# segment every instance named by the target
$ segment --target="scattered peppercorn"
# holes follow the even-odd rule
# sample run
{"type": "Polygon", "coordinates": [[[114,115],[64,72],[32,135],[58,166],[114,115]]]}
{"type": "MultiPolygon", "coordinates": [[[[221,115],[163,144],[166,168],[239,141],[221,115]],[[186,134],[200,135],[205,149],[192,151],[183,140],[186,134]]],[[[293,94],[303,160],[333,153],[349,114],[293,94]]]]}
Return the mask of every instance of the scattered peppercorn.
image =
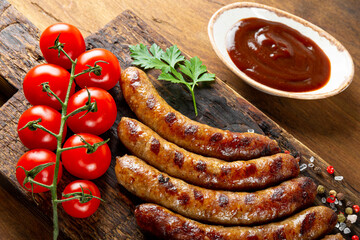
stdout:
{"type": "Polygon", "coordinates": [[[286,150],[283,152],[286,154],[290,154],[290,151],[286,150]]]}
{"type": "Polygon", "coordinates": [[[327,171],[329,174],[333,174],[334,172],[334,167],[330,165],[330,166],[327,167],[327,171]]]}
{"type": "Polygon", "coordinates": [[[358,213],[360,209],[359,205],[353,205],[353,207],[352,207],[355,213],[358,213]]]}
{"type": "Polygon", "coordinates": [[[321,168],[320,167],[316,167],[313,169],[316,174],[321,174],[321,168]]]}
{"type": "Polygon", "coordinates": [[[349,229],[352,225],[351,221],[350,220],[346,220],[346,222],[345,222],[347,227],[349,227],[349,229]]]}
{"type": "Polygon", "coordinates": [[[353,214],[353,209],[351,207],[347,207],[345,210],[345,212],[348,216],[349,215],[353,214]]]}
{"type": "Polygon", "coordinates": [[[331,195],[327,198],[327,202],[330,203],[334,203],[336,198],[332,195],[331,195]]]}
{"type": "Polygon", "coordinates": [[[334,190],[330,190],[329,193],[329,195],[333,195],[335,198],[337,194],[338,193],[334,190]]]}
{"type": "Polygon", "coordinates": [[[352,202],[348,200],[347,202],[346,200],[346,207],[352,207],[353,205],[353,203],[352,202]]]}
{"type": "Polygon", "coordinates": [[[343,223],[346,219],[346,218],[343,213],[339,213],[341,214],[338,214],[338,221],[339,223],[343,223]]]}
{"type": "Polygon", "coordinates": [[[322,185],[318,185],[317,189],[317,193],[321,195],[325,193],[325,187],[322,185]]]}
{"type": "Polygon", "coordinates": [[[340,192],[340,193],[337,194],[337,197],[339,201],[343,201],[344,199],[344,194],[340,192]]]}
{"type": "Polygon", "coordinates": [[[357,235],[353,235],[351,239],[354,240],[359,240],[359,237],[357,235]]]}

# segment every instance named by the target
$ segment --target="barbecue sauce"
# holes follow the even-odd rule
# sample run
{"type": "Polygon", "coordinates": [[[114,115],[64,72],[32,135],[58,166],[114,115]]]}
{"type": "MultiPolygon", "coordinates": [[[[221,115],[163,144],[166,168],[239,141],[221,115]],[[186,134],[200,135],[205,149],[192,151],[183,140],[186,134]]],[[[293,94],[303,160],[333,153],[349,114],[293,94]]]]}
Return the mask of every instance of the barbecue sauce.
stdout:
{"type": "Polygon", "coordinates": [[[312,91],[320,88],[328,82],[330,75],[330,62],[325,53],[321,50],[319,46],[310,39],[297,31],[283,24],[262,19],[256,18],[248,18],[240,21],[230,30],[227,36],[227,50],[231,59],[238,68],[251,78],[267,86],[277,89],[292,92],[301,92],[312,91]]]}

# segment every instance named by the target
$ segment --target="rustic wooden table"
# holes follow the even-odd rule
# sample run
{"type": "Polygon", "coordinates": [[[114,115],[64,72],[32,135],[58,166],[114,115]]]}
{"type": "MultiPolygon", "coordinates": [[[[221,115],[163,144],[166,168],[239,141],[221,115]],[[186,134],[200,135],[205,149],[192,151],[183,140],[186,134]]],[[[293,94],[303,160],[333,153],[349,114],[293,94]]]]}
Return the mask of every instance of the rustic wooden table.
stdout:
{"type": "MultiPolygon", "coordinates": [[[[352,83],[349,88],[339,95],[324,100],[306,101],[281,98],[268,95],[258,91],[248,86],[226,68],[218,58],[210,45],[207,34],[207,23],[211,16],[218,8],[235,1],[207,0],[192,0],[180,1],[164,0],[125,0],[121,1],[111,0],[96,1],[92,0],[64,0],[60,1],[48,0],[7,0],[14,6],[42,31],[49,25],[56,22],[67,22],[76,26],[87,36],[106,24],[126,9],[132,10],[153,28],[173,43],[177,44],[180,49],[191,56],[199,56],[211,72],[216,73],[219,78],[225,81],[244,97],[320,156],[335,167],[355,189],[360,190],[360,161],[358,161],[360,154],[360,94],[358,94],[360,87],[359,71],[360,53],[358,17],[360,13],[360,5],[358,0],[333,0],[324,2],[319,0],[295,0],[291,1],[271,0],[259,0],[258,2],[279,8],[299,16],[319,26],[331,34],[345,46],[352,56],[355,64],[355,75],[352,83]]],[[[17,199],[0,187],[0,239],[45,239],[51,237],[51,226],[34,217],[17,199]]]]}

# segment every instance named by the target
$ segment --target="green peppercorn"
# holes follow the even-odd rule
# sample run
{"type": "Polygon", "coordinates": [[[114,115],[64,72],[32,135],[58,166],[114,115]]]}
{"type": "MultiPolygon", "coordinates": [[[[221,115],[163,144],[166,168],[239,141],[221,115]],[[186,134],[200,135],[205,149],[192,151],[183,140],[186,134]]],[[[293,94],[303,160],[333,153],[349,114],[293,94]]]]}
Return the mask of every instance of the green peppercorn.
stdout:
{"type": "Polygon", "coordinates": [[[345,222],[346,218],[343,213],[339,213],[341,214],[338,214],[338,222],[342,223],[345,222]]]}
{"type": "Polygon", "coordinates": [[[317,189],[317,193],[321,195],[325,193],[325,187],[322,185],[318,185],[317,189]]]}
{"type": "Polygon", "coordinates": [[[351,207],[347,207],[345,210],[345,212],[348,216],[349,215],[353,214],[353,209],[351,207]]]}
{"type": "Polygon", "coordinates": [[[333,195],[335,198],[337,194],[338,193],[334,190],[330,190],[329,193],[329,195],[333,195]]]}

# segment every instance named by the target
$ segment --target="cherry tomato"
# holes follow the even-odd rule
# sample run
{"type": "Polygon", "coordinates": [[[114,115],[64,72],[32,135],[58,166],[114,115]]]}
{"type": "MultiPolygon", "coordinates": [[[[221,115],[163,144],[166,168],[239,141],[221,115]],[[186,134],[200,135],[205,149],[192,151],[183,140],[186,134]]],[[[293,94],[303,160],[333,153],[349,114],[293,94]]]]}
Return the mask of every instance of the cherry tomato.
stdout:
{"type": "MultiPolygon", "coordinates": [[[[91,216],[98,208],[100,204],[100,199],[92,198],[89,202],[82,203],[77,199],[72,200],[61,203],[66,213],[73,217],[78,218],[85,218],[91,216]]],[[[97,186],[93,182],[86,180],[79,180],[72,182],[66,186],[63,192],[64,195],[76,192],[81,192],[81,186],[84,191],[84,193],[91,194],[96,197],[101,198],[100,192],[97,186]]],[[[63,200],[67,198],[62,197],[63,200]]]]}
{"type": "MultiPolygon", "coordinates": [[[[30,121],[38,120],[39,118],[43,119],[37,124],[41,125],[56,134],[58,134],[60,129],[61,119],[61,114],[54,109],[50,107],[43,105],[38,105],[30,108],[25,111],[20,117],[18,122],[18,134],[20,139],[25,146],[30,149],[43,148],[51,150],[55,150],[57,147],[57,141],[55,137],[48,133],[40,129],[32,130],[28,128],[23,129],[19,131],[23,127],[30,121]]],[[[65,140],[64,136],[66,136],[67,128],[65,123],[63,134],[63,140],[65,140]]]]}
{"type": "MultiPolygon", "coordinates": [[[[88,149],[84,148],[81,148],[65,151],[62,154],[62,162],[67,171],[71,174],[77,177],[85,179],[94,179],[99,177],[105,173],[110,166],[111,158],[111,151],[106,143],[98,147],[96,151],[92,153],[87,153],[88,149]]],[[[81,140],[80,136],[87,142],[92,145],[103,141],[103,139],[95,135],[90,134],[86,133],[80,133],[69,138],[64,144],[64,148],[73,147],[83,145],[85,145],[81,140]]]]}
{"type": "Polygon", "coordinates": [[[87,69],[88,69],[88,65],[94,66],[95,62],[100,60],[108,63],[100,62],[96,63],[102,68],[101,75],[98,76],[94,73],[87,74],[83,74],[79,76],[75,79],[76,83],[82,88],[87,87],[97,87],[106,90],[113,88],[120,79],[121,73],[121,68],[118,60],[114,54],[109,51],[105,49],[93,49],[83,53],[78,57],[78,61],[75,69],[75,73],[77,74],[87,69]]]}
{"type": "MultiPolygon", "coordinates": [[[[88,89],[91,95],[91,103],[96,101],[98,110],[95,112],[90,112],[83,116],[86,112],[80,112],[73,116],[69,117],[67,123],[71,130],[76,133],[89,133],[99,135],[103,133],[109,129],[114,123],[116,119],[117,111],[116,105],[114,100],[112,96],[106,91],[100,88],[90,87],[88,89]]],[[[75,110],[85,105],[88,99],[88,94],[86,89],[82,89],[73,95],[69,100],[68,109],[68,114],[75,110]]]]}
{"type": "MultiPolygon", "coordinates": [[[[61,110],[61,105],[58,101],[54,96],[50,96],[45,92],[42,89],[41,83],[48,82],[51,90],[63,101],[65,100],[70,78],[70,73],[63,68],[53,64],[41,64],[31,69],[26,75],[23,82],[23,88],[24,94],[28,101],[33,105],[46,105],[58,110],[61,110]]],[[[74,94],[75,88],[75,84],[73,84],[71,88],[70,95],[74,94]]]]}
{"type": "MultiPolygon", "coordinates": [[[[31,191],[31,185],[29,182],[25,184],[25,188],[23,185],[24,180],[26,176],[25,171],[21,168],[17,166],[23,167],[24,169],[28,171],[39,165],[49,163],[56,163],[56,155],[52,152],[46,149],[34,149],[27,152],[21,156],[17,164],[16,177],[20,185],[26,189],[26,190],[31,191]]],[[[55,164],[45,168],[41,171],[35,176],[34,180],[43,184],[51,185],[53,181],[54,175],[55,164]]],[[[50,189],[40,186],[36,184],[33,184],[33,193],[45,192],[50,189]]],[[[57,181],[58,183],[62,175],[62,167],[61,162],[59,166],[58,177],[57,181]]]]}
{"type": "Polygon", "coordinates": [[[50,49],[48,48],[54,46],[54,42],[60,33],[59,42],[64,44],[63,48],[66,53],[74,60],[82,53],[86,50],[85,43],[84,39],[81,33],[77,28],[72,25],[65,23],[57,23],[50,26],[41,34],[40,39],[40,49],[44,56],[45,60],[49,63],[55,64],[60,66],[66,69],[70,69],[72,65],[70,60],[66,57],[64,53],[61,53],[59,58],[57,49],[50,49]]]}

